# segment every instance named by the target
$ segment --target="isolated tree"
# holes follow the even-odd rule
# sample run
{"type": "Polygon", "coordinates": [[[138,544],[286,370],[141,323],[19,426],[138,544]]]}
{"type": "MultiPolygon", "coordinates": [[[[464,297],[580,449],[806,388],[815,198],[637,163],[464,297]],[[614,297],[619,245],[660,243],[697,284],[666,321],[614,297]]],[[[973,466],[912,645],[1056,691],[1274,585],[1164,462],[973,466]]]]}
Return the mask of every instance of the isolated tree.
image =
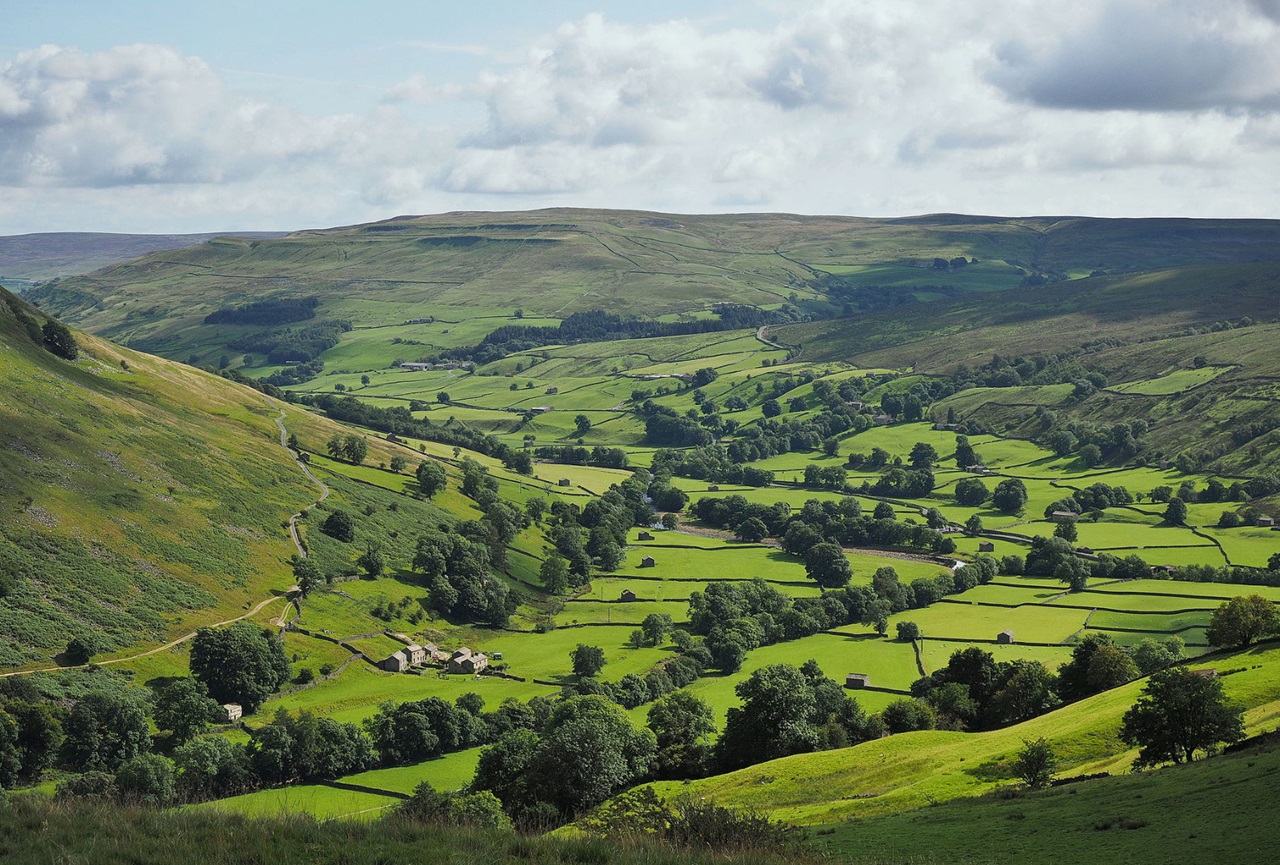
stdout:
{"type": "Polygon", "coordinates": [[[291,562],[293,576],[300,594],[304,598],[308,597],[325,582],[323,573],[313,559],[308,557],[294,556],[291,562]]]}
{"type": "Polygon", "coordinates": [[[646,616],[640,625],[646,644],[653,646],[658,646],[662,644],[673,627],[673,621],[670,615],[666,614],[653,613],[646,616]]]}
{"type": "Polygon", "coordinates": [[[852,576],[852,570],[843,550],[839,545],[827,542],[812,545],[805,553],[805,566],[807,575],[824,588],[840,588],[848,585],[852,576]]]}
{"type": "Polygon", "coordinates": [[[1187,506],[1182,498],[1175,496],[1169,500],[1168,504],[1164,512],[1163,517],[1168,524],[1177,526],[1184,525],[1188,514],[1187,506]]]}
{"type": "Polygon", "coordinates": [[[374,578],[381,576],[385,570],[385,560],[382,554],[382,545],[378,542],[372,540],[366,543],[363,553],[357,559],[355,564],[359,568],[363,569],[368,576],[374,578]]]}
{"type": "Polygon", "coordinates": [[[203,628],[198,630],[191,644],[190,667],[192,674],[206,686],[211,697],[219,703],[240,703],[246,714],[251,714],[290,677],[290,665],[281,640],[270,632],[243,620],[221,629],[203,628]]]}
{"type": "Polygon", "coordinates": [[[70,665],[84,665],[89,663],[94,655],[102,651],[101,641],[97,634],[91,632],[73,636],[68,642],[62,655],[70,665]]]}
{"type": "Polygon", "coordinates": [[[930,444],[923,442],[916,442],[909,454],[909,462],[913,469],[929,469],[937,464],[939,456],[935,448],[930,444]]]}
{"type": "Polygon", "coordinates": [[[977,507],[983,504],[990,496],[990,491],[978,478],[964,478],[957,482],[954,490],[954,494],[957,504],[966,507],[977,507]]]}
{"type": "Polygon", "coordinates": [[[322,523],[320,529],[323,533],[340,541],[349,543],[355,540],[355,524],[351,515],[342,510],[334,510],[322,523]]]}
{"type": "Polygon", "coordinates": [[[437,493],[445,489],[447,484],[447,475],[445,469],[437,461],[428,459],[421,463],[416,470],[416,475],[420,493],[427,498],[431,498],[437,493]]]}
{"type": "Polygon", "coordinates": [[[602,669],[606,662],[603,649],[579,643],[570,653],[572,664],[573,673],[580,677],[593,677],[602,669]]]}
{"type": "Polygon", "coordinates": [[[1035,740],[1023,740],[1023,746],[1014,761],[1012,768],[1020,780],[1032,789],[1039,789],[1049,785],[1057,765],[1057,757],[1051,744],[1045,738],[1041,737],[1035,740]]]}
{"type": "Polygon", "coordinates": [[[992,495],[992,503],[1000,511],[1012,514],[1022,510],[1028,499],[1028,493],[1024,483],[1018,478],[1008,478],[998,483],[992,495]]]}
{"type": "Polygon", "coordinates": [[[1054,530],[1054,536],[1073,543],[1078,540],[1078,530],[1075,521],[1065,521],[1057,524],[1054,530]]]}
{"type": "Polygon", "coordinates": [[[79,346],[74,336],[68,327],[60,321],[50,319],[43,324],[42,333],[45,345],[53,354],[68,360],[75,360],[79,354],[79,346]]]}
{"type": "Polygon", "coordinates": [[[1259,595],[1255,594],[1247,596],[1237,596],[1221,604],[1212,614],[1206,635],[1209,645],[1217,647],[1247,647],[1259,638],[1280,631],[1280,620],[1274,603],[1259,595]]]}
{"type": "Polygon", "coordinates": [[[358,465],[363,463],[368,453],[368,445],[365,439],[361,436],[353,434],[347,434],[343,440],[343,457],[353,464],[358,465]]]}
{"type": "Polygon", "coordinates": [[[172,680],[158,690],[153,715],[157,728],[171,731],[171,740],[176,744],[183,744],[203,732],[214,718],[220,705],[208,695],[207,689],[199,680],[188,677],[181,677],[172,680]]]}
{"type": "Polygon", "coordinates": [[[1199,675],[1182,665],[1152,674],[1140,698],[1122,717],[1121,737],[1126,743],[1140,747],[1136,766],[1153,766],[1165,762],[1190,762],[1197,751],[1208,751],[1223,742],[1236,742],[1244,737],[1242,709],[1228,703],[1220,679],[1199,675]]]}

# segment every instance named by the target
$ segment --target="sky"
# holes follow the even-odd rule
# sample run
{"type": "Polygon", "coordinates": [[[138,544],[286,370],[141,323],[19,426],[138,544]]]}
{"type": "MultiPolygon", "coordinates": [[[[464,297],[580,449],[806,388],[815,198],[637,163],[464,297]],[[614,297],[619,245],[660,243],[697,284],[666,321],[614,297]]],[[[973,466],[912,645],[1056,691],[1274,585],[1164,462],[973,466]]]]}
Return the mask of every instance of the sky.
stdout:
{"type": "Polygon", "coordinates": [[[5,0],[0,39],[0,234],[52,231],[184,232],[297,229],[352,224],[407,214],[575,206],[642,209],[681,213],[766,212],[891,216],[941,212],[1022,215],[1280,217],[1280,0],[982,0],[685,0],[545,0],[327,2],[323,0],[225,0],[200,4],[162,0],[5,0]]]}

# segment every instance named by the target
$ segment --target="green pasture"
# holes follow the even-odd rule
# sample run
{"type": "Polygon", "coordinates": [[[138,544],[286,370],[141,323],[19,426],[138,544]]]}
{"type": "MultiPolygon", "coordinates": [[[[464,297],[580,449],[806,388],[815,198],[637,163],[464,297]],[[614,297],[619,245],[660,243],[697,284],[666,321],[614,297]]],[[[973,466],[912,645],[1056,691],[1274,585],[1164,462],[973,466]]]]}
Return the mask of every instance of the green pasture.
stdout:
{"type": "MultiPolygon", "coordinates": [[[[1240,595],[1257,594],[1280,603],[1280,587],[1270,587],[1198,582],[1162,579],[1144,579],[1091,587],[1088,593],[1100,595],[1124,595],[1136,593],[1189,598],[1196,602],[1202,598],[1227,600],[1240,595]]],[[[1107,606],[1119,606],[1112,602],[1107,606]]]]}
{"type": "MultiPolygon", "coordinates": [[[[376,669],[366,661],[352,664],[338,676],[292,694],[270,700],[259,711],[257,717],[266,720],[281,708],[293,711],[307,710],[345,722],[359,722],[375,713],[379,704],[390,701],[398,703],[438,696],[451,702],[463,694],[473,692],[480,694],[489,706],[496,706],[510,696],[524,701],[534,696],[549,696],[555,692],[551,687],[488,676],[441,676],[437,669],[427,668],[420,674],[387,672],[376,669]]],[[[566,653],[565,668],[569,664],[566,653]]]]}
{"type": "Polygon", "coordinates": [[[954,641],[995,642],[998,633],[1008,629],[1014,631],[1015,640],[1036,643],[1061,644],[1084,626],[1088,611],[1064,609],[1046,605],[1027,605],[1011,609],[970,604],[938,603],[924,609],[910,610],[895,614],[890,621],[890,633],[898,621],[913,621],[919,626],[924,636],[954,641]]]}
{"type": "MultiPolygon", "coordinates": [[[[748,656],[741,670],[731,675],[712,674],[699,679],[685,689],[706,701],[715,710],[720,726],[728,709],[741,704],[733,689],[756,670],[767,665],[782,663],[798,666],[810,659],[816,660],[827,676],[843,685],[847,673],[868,673],[873,687],[906,691],[920,675],[912,644],[878,637],[870,629],[846,634],[825,633],[755,649],[748,656]]],[[[874,711],[903,696],[870,691],[849,691],[866,710],[874,711]]],[[[642,718],[648,707],[643,707],[634,712],[642,718]]]]}
{"type": "Polygon", "coordinates": [[[1204,526],[1200,531],[1216,540],[1222,547],[1232,564],[1256,567],[1265,567],[1270,557],[1280,552],[1280,532],[1258,527],[1244,527],[1232,529],[1222,529],[1204,526]]]}
{"type": "MultiPolygon", "coordinates": [[[[843,750],[793,756],[687,784],[673,782],[654,785],[663,796],[687,789],[695,796],[713,797],[721,806],[766,808],[776,819],[800,823],[822,823],[909,811],[939,802],[987,792],[1011,780],[1010,762],[1025,740],[1046,737],[1059,755],[1059,774],[1128,771],[1133,754],[1118,738],[1121,716],[1132,704],[1145,682],[1138,680],[1004,730],[973,734],[932,731],[901,734],[843,750]]],[[[1257,730],[1261,723],[1274,723],[1274,714],[1268,707],[1280,698],[1280,647],[1260,647],[1215,660],[1215,668],[1246,666],[1251,668],[1222,680],[1228,696],[1247,706],[1264,709],[1246,716],[1247,729],[1257,730]]]]}
{"type": "MultiPolygon", "coordinates": [[[[998,662],[1006,662],[1018,660],[1033,660],[1043,662],[1051,671],[1070,659],[1072,651],[1071,646],[1036,646],[1009,644],[983,644],[981,650],[991,653],[998,662]]],[[[953,653],[974,647],[972,643],[961,641],[951,641],[940,639],[926,639],[921,642],[921,657],[927,671],[932,672],[946,666],[953,653]]]]}
{"type": "MultiPolygon", "coordinates": [[[[417,786],[425,781],[440,792],[459,789],[470,783],[474,776],[481,749],[472,748],[447,754],[435,759],[412,765],[373,770],[343,777],[341,782],[404,794],[412,794],[417,786]]],[[[498,707],[485,706],[489,711],[498,707]]]]}
{"type": "Polygon", "coordinates": [[[1089,624],[1090,629],[1137,631],[1149,632],[1153,636],[1169,634],[1181,634],[1193,628],[1202,628],[1207,626],[1210,614],[1206,611],[1179,613],[1173,612],[1163,614],[1153,613],[1119,613],[1099,610],[1090,617],[1089,624]]]}
{"type": "Polygon", "coordinates": [[[1110,385],[1107,389],[1118,393],[1137,394],[1152,396],[1163,396],[1181,393],[1209,382],[1235,368],[1231,366],[1206,366],[1198,369],[1180,369],[1158,377],[1133,381],[1115,385],[1110,385]]]}
{"type": "Polygon", "coordinates": [[[687,622],[688,601],[675,600],[648,602],[620,603],[583,599],[565,602],[563,608],[555,617],[556,624],[563,627],[581,624],[600,624],[639,627],[645,617],[651,614],[667,614],[677,625],[687,622]]]}
{"type": "Polygon", "coordinates": [[[368,792],[342,789],[321,784],[302,784],[260,791],[185,807],[187,811],[215,811],[242,815],[250,818],[273,817],[303,813],[320,820],[343,818],[378,819],[382,812],[398,803],[400,799],[368,792]]]}
{"type": "Polygon", "coordinates": [[[1274,835],[1267,830],[1272,821],[1271,781],[1280,769],[1280,751],[1265,748],[1185,765],[1013,795],[991,795],[963,798],[938,807],[829,825],[820,840],[828,856],[853,863],[907,862],[998,862],[1010,865],[1041,865],[1049,855],[1063,862],[1122,862],[1134,865],[1160,865],[1171,862],[1243,862],[1275,859],[1280,853],[1274,835]]]}

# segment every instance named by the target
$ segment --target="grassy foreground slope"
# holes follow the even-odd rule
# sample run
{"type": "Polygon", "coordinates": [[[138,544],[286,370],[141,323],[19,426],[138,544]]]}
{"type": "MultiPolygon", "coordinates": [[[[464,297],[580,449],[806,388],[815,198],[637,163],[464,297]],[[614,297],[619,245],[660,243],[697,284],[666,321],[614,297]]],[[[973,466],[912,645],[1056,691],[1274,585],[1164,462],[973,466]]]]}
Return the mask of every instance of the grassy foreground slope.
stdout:
{"type": "MultiPolygon", "coordinates": [[[[1014,778],[1010,765],[1025,740],[1043,737],[1051,742],[1060,760],[1059,775],[1128,771],[1135,753],[1118,739],[1122,716],[1137,698],[1146,680],[1138,680],[1012,727],[984,733],[929,731],[900,734],[841,750],[791,756],[689,784],[695,795],[713,797],[718,804],[768,811],[782,821],[806,824],[826,824],[857,818],[906,812],[939,802],[986,793],[1014,778]]],[[[1280,713],[1280,648],[1272,644],[1192,664],[1194,669],[1240,670],[1222,678],[1228,698],[1248,708],[1245,717],[1247,733],[1275,730],[1280,713]]],[[[663,793],[687,788],[666,782],[656,786],[663,793]]]]}
{"type": "Polygon", "coordinates": [[[1273,743],[1205,761],[1138,774],[1111,777],[1034,792],[969,798],[908,813],[860,820],[821,839],[837,858],[860,863],[943,862],[967,865],[979,863],[1042,864],[1050,853],[1057,861],[1148,863],[1275,861],[1280,854],[1280,839],[1272,830],[1275,785],[1280,768],[1280,749],[1273,743]]]}
{"type": "Polygon", "coordinates": [[[95,636],[104,652],[162,639],[240,614],[293,581],[285,562],[294,550],[283,522],[318,497],[319,489],[304,477],[280,443],[276,408],[255,391],[202,372],[78,334],[82,352],[76,361],[62,360],[34,341],[13,312],[21,309],[38,321],[43,317],[4,291],[0,308],[0,666],[46,665],[74,634],[95,636]]]}

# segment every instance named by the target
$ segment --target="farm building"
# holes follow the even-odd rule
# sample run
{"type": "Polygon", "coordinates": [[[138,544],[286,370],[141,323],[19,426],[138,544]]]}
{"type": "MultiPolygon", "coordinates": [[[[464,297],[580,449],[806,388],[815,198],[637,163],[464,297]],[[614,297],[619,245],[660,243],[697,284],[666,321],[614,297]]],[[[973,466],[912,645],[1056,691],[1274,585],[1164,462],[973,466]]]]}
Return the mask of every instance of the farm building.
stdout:
{"type": "Polygon", "coordinates": [[[863,689],[869,686],[870,680],[869,674],[851,673],[846,675],[845,688],[850,689],[863,689]]]}
{"type": "Polygon", "coordinates": [[[998,644],[1009,645],[1014,644],[1015,640],[1014,632],[1011,630],[1005,630],[998,633],[996,640],[998,644]]]}
{"type": "Polygon", "coordinates": [[[650,568],[655,566],[655,559],[651,556],[644,556],[641,560],[639,567],[646,568],[650,568]]]}
{"type": "Polygon", "coordinates": [[[221,705],[221,708],[228,722],[234,722],[240,720],[243,715],[243,710],[241,704],[231,703],[221,705]]]}
{"type": "Polygon", "coordinates": [[[1273,528],[1276,524],[1275,518],[1267,515],[1262,515],[1257,518],[1256,525],[1259,527],[1273,528]]]}
{"type": "Polygon", "coordinates": [[[1053,511],[1051,515],[1051,520],[1056,523],[1071,523],[1078,521],[1078,514],[1071,511],[1053,511]]]}
{"type": "Polygon", "coordinates": [[[637,540],[640,541],[650,541],[654,540],[654,536],[651,533],[644,531],[639,532],[637,540]]]}
{"type": "Polygon", "coordinates": [[[983,541],[978,543],[978,549],[980,553],[989,553],[994,552],[995,548],[994,543],[989,541],[983,541]]]}
{"type": "Polygon", "coordinates": [[[620,594],[620,601],[625,602],[630,602],[638,600],[635,592],[629,589],[624,589],[620,594]]]}
{"type": "Polygon", "coordinates": [[[482,653],[473,653],[468,647],[462,647],[454,652],[448,661],[448,672],[462,674],[476,674],[484,670],[488,665],[488,657],[482,653]]]}

